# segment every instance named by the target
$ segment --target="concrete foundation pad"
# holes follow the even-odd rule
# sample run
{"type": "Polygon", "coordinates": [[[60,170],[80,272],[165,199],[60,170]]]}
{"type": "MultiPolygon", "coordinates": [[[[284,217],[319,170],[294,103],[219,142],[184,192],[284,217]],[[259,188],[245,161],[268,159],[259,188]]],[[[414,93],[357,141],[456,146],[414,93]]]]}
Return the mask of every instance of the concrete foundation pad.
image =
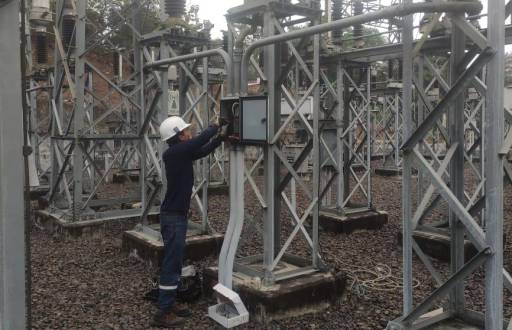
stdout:
{"type": "Polygon", "coordinates": [[[138,182],[139,180],[139,176],[138,172],[128,172],[126,173],[114,173],[112,176],[112,181],[113,183],[122,184],[129,182],[138,182]]]}
{"type": "Polygon", "coordinates": [[[382,168],[377,168],[375,169],[375,173],[376,175],[385,176],[401,176],[402,174],[402,170],[401,168],[389,167],[380,167],[382,168]]]}
{"type": "MultiPolygon", "coordinates": [[[[413,232],[413,237],[426,255],[444,261],[450,261],[450,244],[451,240],[449,232],[447,228],[433,228],[421,227],[413,232]]],[[[477,254],[477,250],[469,240],[464,240],[464,253],[466,261],[468,261],[477,254]]],[[[400,246],[402,243],[402,233],[399,231],[398,236],[400,246]]]]}
{"type": "Polygon", "coordinates": [[[350,233],[357,230],[373,230],[382,228],[388,221],[388,216],[387,212],[381,211],[368,210],[359,212],[348,213],[342,214],[334,210],[321,210],[319,216],[319,225],[325,230],[340,233],[350,233]]]}
{"type": "MultiPolygon", "coordinates": [[[[450,313],[442,308],[438,308],[423,315],[414,322],[412,326],[407,327],[406,325],[400,323],[398,319],[390,322],[388,326],[389,329],[407,329],[412,328],[417,329],[440,330],[481,330],[485,329],[485,317],[483,313],[474,311],[467,309],[459,313],[450,313]]],[[[503,324],[503,329],[506,329],[508,325],[508,320],[504,319],[503,324]]]]}
{"type": "Polygon", "coordinates": [[[468,324],[460,320],[456,319],[449,319],[444,321],[443,321],[425,328],[423,329],[434,330],[453,330],[457,329],[464,330],[483,330],[484,328],[468,324]]]}
{"type": "Polygon", "coordinates": [[[30,188],[30,198],[32,201],[36,201],[37,200],[41,197],[47,195],[50,189],[48,185],[41,185],[39,186],[30,188]]]}
{"type": "MultiPolygon", "coordinates": [[[[163,256],[163,241],[156,239],[152,236],[136,230],[124,231],[122,242],[122,251],[141,260],[154,267],[160,266],[163,256]]],[[[185,260],[195,261],[204,259],[206,257],[219,254],[222,244],[224,235],[218,233],[210,234],[199,234],[194,230],[189,229],[187,233],[185,253],[185,260]]],[[[159,233],[159,224],[150,226],[159,233]]]]}
{"type": "MultiPolygon", "coordinates": [[[[346,277],[342,274],[333,275],[329,272],[317,272],[299,277],[280,281],[273,285],[263,286],[259,277],[251,277],[234,271],[233,276],[233,288],[240,296],[250,313],[250,319],[266,324],[272,321],[312,313],[320,312],[340,301],[346,285],[346,277]]],[[[213,295],[212,287],[217,283],[217,266],[203,270],[203,276],[204,294],[213,295]]]]}
{"type": "MultiPolygon", "coordinates": [[[[111,221],[126,221],[128,226],[133,226],[133,222],[128,221],[140,218],[140,210],[134,210],[123,210],[123,213],[115,216],[107,216],[103,218],[92,218],[87,220],[73,221],[68,221],[58,213],[52,213],[47,210],[39,210],[34,213],[39,220],[41,225],[48,231],[54,234],[61,235],[65,238],[96,237],[100,237],[103,236],[105,228],[111,221]]],[[[153,221],[158,219],[158,212],[149,212],[148,217],[153,221]]]]}

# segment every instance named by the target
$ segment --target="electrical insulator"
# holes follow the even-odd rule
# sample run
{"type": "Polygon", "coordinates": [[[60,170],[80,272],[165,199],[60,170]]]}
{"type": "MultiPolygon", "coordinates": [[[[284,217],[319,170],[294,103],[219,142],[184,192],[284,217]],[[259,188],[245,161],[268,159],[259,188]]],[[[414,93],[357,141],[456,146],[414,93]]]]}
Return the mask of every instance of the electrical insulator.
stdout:
{"type": "Polygon", "coordinates": [[[50,7],[50,0],[32,0],[31,2],[29,19],[30,19],[31,26],[37,30],[46,31],[46,28],[51,25],[52,21],[52,15],[50,7]]]}
{"type": "Polygon", "coordinates": [[[229,36],[227,31],[222,31],[223,35],[223,45],[222,47],[224,51],[228,52],[229,48],[229,44],[228,40],[229,36]]]}
{"type": "Polygon", "coordinates": [[[163,0],[162,3],[164,10],[165,8],[165,13],[171,17],[176,17],[181,18],[185,13],[185,0],[163,0]]]}
{"type": "Polygon", "coordinates": [[[119,76],[120,72],[120,57],[118,53],[116,52],[115,51],[112,55],[112,59],[114,76],[119,76]]]}
{"type": "Polygon", "coordinates": [[[36,34],[36,59],[38,64],[47,64],[48,62],[48,39],[46,34],[36,34]]]}
{"type": "Polygon", "coordinates": [[[29,17],[31,28],[35,33],[35,61],[39,64],[48,64],[48,44],[47,31],[52,22],[52,16],[50,6],[50,0],[33,0],[30,2],[29,17]]]}
{"type": "Polygon", "coordinates": [[[62,16],[62,27],[61,32],[63,45],[66,52],[71,48],[73,48],[76,20],[76,14],[73,6],[70,0],[65,0],[64,5],[62,16]]]}
{"type": "Polygon", "coordinates": [[[394,61],[391,59],[392,60],[388,60],[388,80],[394,80],[395,77],[394,72],[394,61]]]}
{"type": "Polygon", "coordinates": [[[64,47],[67,52],[70,47],[73,47],[73,38],[75,27],[75,21],[74,17],[69,17],[69,16],[63,18],[62,27],[62,42],[64,47]]]}
{"type": "MultiPolygon", "coordinates": [[[[357,1],[353,2],[353,16],[357,16],[362,14],[363,12],[363,3],[360,1],[357,1]]],[[[353,35],[355,38],[364,36],[363,35],[363,29],[362,25],[354,25],[353,32],[354,30],[353,35]]]]}
{"type": "MultiPolygon", "coordinates": [[[[332,21],[340,20],[342,18],[343,0],[332,0],[332,11],[331,18],[332,16],[332,21]]],[[[343,33],[343,30],[339,29],[332,31],[332,35],[333,41],[338,43],[341,42],[342,37],[343,33]]]]}

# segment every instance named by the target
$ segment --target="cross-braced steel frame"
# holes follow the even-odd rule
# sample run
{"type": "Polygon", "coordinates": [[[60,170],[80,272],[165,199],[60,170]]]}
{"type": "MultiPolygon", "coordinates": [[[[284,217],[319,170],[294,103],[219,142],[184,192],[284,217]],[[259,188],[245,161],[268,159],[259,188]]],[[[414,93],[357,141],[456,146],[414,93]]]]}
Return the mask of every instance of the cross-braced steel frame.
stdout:
{"type": "MultiPolygon", "coordinates": [[[[128,18],[117,12],[113,12],[120,17],[119,24],[106,33],[100,33],[92,20],[87,19],[87,1],[62,0],[57,3],[57,13],[54,27],[56,44],[54,74],[49,78],[54,88],[51,103],[51,159],[52,163],[49,198],[51,215],[66,221],[121,219],[140,216],[143,223],[147,223],[147,215],[158,213],[158,204],[164,191],[165,177],[160,157],[163,146],[159,141],[157,130],[159,123],[168,116],[168,100],[169,88],[168,71],[152,71],[145,75],[144,67],[158,59],[167,58],[208,43],[208,35],[203,33],[187,34],[177,28],[143,35],[141,27],[141,12],[147,1],[133,3],[128,18]],[[117,77],[107,74],[104,68],[94,63],[89,56],[98,45],[107,45],[119,54],[121,67],[125,67],[117,77]],[[113,172],[129,179],[131,174],[135,174],[136,183],[124,187],[131,193],[117,198],[108,198],[108,189],[113,172]],[[130,32],[133,38],[133,52],[123,51],[109,39],[111,34],[122,28],[130,32]],[[104,92],[96,88],[96,84],[108,87],[104,92]],[[136,206],[132,209],[124,209],[125,204],[136,206]],[[105,164],[103,168],[97,164],[99,159],[105,164]]],[[[216,110],[216,97],[212,95],[208,77],[208,60],[206,59],[190,67],[184,63],[178,63],[181,90],[180,113],[187,118],[193,118],[201,130],[216,110]],[[201,77],[196,74],[199,63],[203,70],[201,77]]],[[[202,221],[200,227],[202,232],[207,232],[207,185],[210,173],[210,166],[218,166],[222,181],[225,181],[223,155],[216,154],[211,162],[207,159],[201,161],[196,168],[198,181],[195,187],[194,194],[202,221]]]]}
{"type": "MultiPolygon", "coordinates": [[[[274,46],[280,42],[287,42],[291,40],[303,38],[307,36],[311,36],[341,28],[345,28],[354,25],[376,20],[419,12],[433,13],[438,11],[442,12],[459,13],[465,11],[474,11],[480,9],[479,4],[462,2],[455,3],[426,3],[404,4],[383,9],[379,11],[348,18],[325,24],[318,25],[303,29],[299,31],[293,31],[282,34],[277,34],[255,41],[248,46],[242,57],[241,64],[241,93],[245,94],[247,90],[248,68],[251,63],[251,57],[256,49],[266,46],[274,46]]],[[[264,240],[269,241],[273,236],[271,231],[266,232],[264,229],[264,240]]],[[[263,72],[265,82],[272,81],[271,76],[267,72],[263,72]]],[[[313,231],[315,231],[315,214],[318,210],[313,205],[313,231]]],[[[313,175],[314,189],[316,185],[315,174],[316,172],[314,168],[313,175]]],[[[272,259],[271,253],[266,253],[267,258],[272,259]]],[[[297,114],[297,108],[292,112],[292,116],[297,114]]],[[[271,143],[266,148],[275,148],[271,143]]],[[[299,225],[295,228],[294,232],[300,230],[299,225]]],[[[320,148],[320,139],[317,137],[318,145],[320,148]]],[[[275,209],[275,207],[269,208],[268,204],[265,206],[270,209],[275,209]]],[[[319,257],[315,254],[313,254],[314,259],[319,257]]],[[[250,272],[246,267],[242,270],[250,272]]],[[[293,166],[289,171],[292,175],[293,166]]],[[[273,59],[279,58],[273,54],[273,59]]],[[[270,142],[277,142],[271,138],[270,142]]],[[[274,131],[271,125],[270,132],[274,131]]],[[[282,249],[279,253],[283,255],[282,249]]],[[[242,217],[239,221],[244,221],[242,217]]],[[[268,174],[265,179],[268,180],[268,174]]],[[[315,119],[315,112],[313,116],[315,119]]],[[[319,132],[320,130],[313,130],[319,132]]]]}
{"type": "Polygon", "coordinates": [[[48,41],[48,28],[51,23],[51,15],[42,8],[37,8],[32,5],[32,1],[26,1],[25,18],[27,23],[25,27],[25,54],[26,72],[24,72],[26,78],[27,84],[25,91],[25,102],[29,110],[28,127],[28,136],[33,153],[30,157],[30,183],[33,188],[43,188],[43,193],[48,184],[48,174],[50,170],[49,153],[50,129],[49,120],[49,114],[44,113],[38,109],[38,97],[44,95],[51,93],[51,87],[49,84],[48,64],[42,64],[37,62],[45,58],[39,59],[39,54],[47,55],[48,47],[46,42],[39,43],[39,40],[48,41]],[[36,50],[32,45],[35,40],[36,44],[36,50]],[[49,17],[44,18],[47,13],[49,17]]]}
{"type": "Polygon", "coordinates": [[[387,88],[376,102],[378,104],[373,112],[375,124],[374,130],[375,138],[373,144],[373,155],[382,159],[381,166],[384,168],[393,168],[397,169],[401,167],[401,162],[400,147],[403,142],[402,131],[403,133],[403,125],[401,103],[401,90],[398,88],[387,88]]]}
{"type": "MultiPolygon", "coordinates": [[[[400,169],[402,162],[400,147],[403,142],[403,124],[401,100],[401,89],[394,87],[388,88],[382,97],[384,99],[381,106],[375,111],[375,136],[373,144],[373,154],[378,157],[382,157],[382,167],[400,169]]],[[[426,55],[419,54],[415,60],[416,74],[413,78],[416,87],[413,91],[413,122],[415,126],[422,122],[427,115],[449,89],[447,81],[450,66],[449,59],[443,54],[438,53],[426,55]],[[425,80],[427,76],[431,78],[427,81],[425,80]]],[[[464,108],[466,160],[476,176],[481,180],[483,168],[479,163],[483,149],[480,147],[481,143],[482,109],[485,105],[481,84],[478,89],[474,87],[468,88],[465,98],[464,108]]],[[[427,146],[422,146],[423,151],[427,157],[431,157],[430,153],[435,154],[437,158],[443,157],[446,151],[447,131],[446,115],[433,129],[428,135],[428,139],[431,143],[427,146]]],[[[486,78],[481,75],[475,79],[481,82],[486,78]]],[[[471,197],[476,202],[478,193],[471,197]]],[[[423,32],[428,34],[428,29],[423,32]]]]}
{"type": "Polygon", "coordinates": [[[330,108],[324,110],[323,119],[335,123],[336,130],[334,143],[327,142],[322,135],[320,139],[322,155],[323,155],[321,164],[322,172],[332,173],[329,177],[332,181],[326,180],[321,192],[329,191],[336,185],[336,202],[325,201],[323,209],[340,212],[346,214],[356,212],[366,211],[372,207],[371,190],[371,157],[372,139],[371,106],[372,102],[371,89],[371,78],[370,65],[349,63],[339,61],[328,66],[330,72],[335,72],[334,79],[330,79],[325,69],[321,71],[323,82],[327,87],[323,97],[329,97],[335,100],[330,108]],[[331,171],[333,166],[336,171],[331,171]]]}
{"type": "MultiPolygon", "coordinates": [[[[62,0],[57,2],[54,28],[56,49],[54,59],[55,66],[50,81],[54,87],[50,106],[51,120],[51,170],[49,199],[51,215],[66,221],[77,221],[91,219],[116,219],[139,216],[139,210],[121,210],[121,203],[133,203],[140,200],[140,196],[136,191],[132,196],[120,198],[108,198],[100,193],[115,170],[121,171],[129,169],[124,166],[129,163],[133,171],[145,158],[140,146],[145,137],[143,123],[144,99],[141,95],[141,87],[134,82],[142,69],[123,55],[121,60],[129,67],[130,75],[123,80],[117,79],[105,73],[105,69],[95,65],[89,56],[99,45],[106,44],[115,49],[119,48],[110,41],[109,37],[112,32],[127,26],[134,36],[139,35],[136,19],[121,16],[119,25],[106,34],[101,34],[94,22],[87,18],[87,1],[62,0]],[[95,88],[96,80],[108,87],[102,92],[95,88]],[[98,165],[99,158],[104,161],[104,169],[98,165]],[[114,123],[108,130],[109,121],[114,123]]],[[[143,2],[134,7],[134,13],[144,6],[143,2]]],[[[139,184],[143,182],[139,175],[139,184]]]]}
{"type": "MultiPolygon", "coordinates": [[[[404,68],[402,104],[405,142],[403,146],[404,290],[404,316],[391,323],[391,327],[410,327],[423,314],[431,309],[437,299],[448,296],[449,303],[444,313],[414,326],[420,327],[452,316],[475,317],[464,306],[463,288],[464,278],[481,266],[486,270],[486,328],[496,329],[502,326],[503,317],[501,308],[503,280],[510,285],[508,273],[504,272],[502,256],[503,212],[502,198],[503,174],[503,88],[504,4],[490,3],[489,16],[501,18],[490,21],[486,37],[469,23],[464,14],[479,8],[475,3],[460,2],[398,7],[397,12],[407,15],[403,22],[404,68]],[[432,199],[445,201],[449,206],[448,223],[452,241],[452,258],[449,278],[443,279],[412,238],[412,232],[423,219],[432,199]],[[433,12],[449,12],[448,17],[452,24],[451,47],[437,64],[421,53],[428,39],[422,39],[413,46],[411,13],[422,10],[433,12]],[[438,283],[438,288],[420,304],[412,307],[412,254],[414,250],[438,283]],[[440,101],[432,103],[424,93],[426,82],[421,72],[429,69],[443,92],[440,101]],[[480,252],[465,264],[463,244],[465,232],[480,252]],[[423,186],[416,204],[412,199],[412,167],[417,169],[423,186]],[[477,175],[477,186],[467,184],[465,166],[469,166],[477,175]],[[413,84],[417,94],[417,128],[413,123],[413,84]],[[473,169],[471,160],[476,150],[480,151],[480,167],[473,169]],[[475,100],[465,101],[470,88],[481,96],[475,100]],[[432,137],[434,131],[444,147],[436,150],[439,145],[432,137]],[[435,65],[445,66],[445,76],[435,65]],[[483,217],[485,226],[474,218],[483,217]],[[467,49],[466,39],[472,47],[467,49]]],[[[338,108],[341,138],[347,129],[366,131],[363,135],[347,134],[349,142],[340,145],[338,159],[329,153],[322,138],[320,122],[320,83],[323,79],[320,68],[320,33],[373,19],[380,19],[394,14],[384,9],[370,15],[349,18],[328,26],[319,25],[316,10],[292,5],[279,12],[281,4],[270,2],[262,8],[250,8],[250,15],[243,11],[228,16],[232,21],[261,27],[264,38],[250,45],[241,59],[241,76],[235,78],[243,95],[247,92],[247,66],[251,63],[263,81],[269,96],[269,129],[270,143],[263,148],[265,194],[261,193],[251,177],[252,170],[244,169],[245,177],[235,183],[240,195],[244,180],[248,180],[264,209],[264,254],[248,258],[262,260],[264,272],[252,269],[239,260],[236,269],[258,275],[270,282],[316,271],[321,263],[318,251],[318,212],[325,188],[320,185],[320,150],[324,147],[327,157],[340,168],[347,160],[371,157],[371,146],[361,157],[357,153],[369,142],[370,109],[369,80],[365,91],[354,78],[369,76],[368,66],[344,67],[343,61],[337,64],[337,83],[329,88],[339,102],[338,108]],[[311,143],[292,165],[282,154],[282,133],[294,118],[298,118],[308,132],[311,143]],[[276,265],[287,256],[287,250],[300,230],[310,244],[312,260],[293,272],[278,273],[276,265]],[[307,78],[305,93],[299,97],[291,91],[287,79],[288,64],[283,68],[279,42],[285,42],[293,60],[307,78]],[[305,44],[308,38],[299,31],[287,32],[287,28],[295,23],[286,17],[303,15],[312,24],[312,61],[306,61],[300,47],[290,40],[303,38],[305,44]],[[284,190],[293,178],[311,200],[304,213],[299,216],[284,190]],[[279,214],[282,199],[294,222],[292,232],[282,245],[280,234],[279,214]],[[304,183],[296,171],[309,153],[313,153],[313,173],[312,188],[304,183]],[[312,124],[297,110],[308,96],[315,97],[312,124]],[[279,108],[282,94],[293,110],[282,124],[279,108]],[[251,55],[255,50],[264,46],[263,69],[251,55]],[[305,230],[304,221],[312,215],[312,233],[305,230]],[[347,98],[345,85],[355,95],[347,98]],[[280,176],[280,167],[285,169],[285,177],[280,176]]],[[[74,73],[70,70],[68,53],[57,36],[59,64],[54,79],[55,129],[59,133],[51,140],[57,165],[60,154],[61,171],[52,171],[52,194],[57,194],[56,187],[66,196],[73,216],[84,210],[91,198],[83,199],[83,172],[90,178],[97,172],[87,154],[89,140],[83,134],[84,122],[91,121],[82,105],[94,104],[95,95],[85,95],[86,65],[104,79],[85,58],[85,39],[76,38],[74,73]],[[65,85],[73,97],[72,111],[65,110],[61,88],[65,85]],[[71,188],[66,173],[71,169],[74,174],[71,188]],[[69,123],[64,131],[65,118],[69,123]]],[[[136,97],[125,96],[126,91],[111,87],[125,98],[133,111],[145,107],[149,112],[137,117],[140,123],[138,155],[151,163],[148,173],[162,171],[161,165],[155,160],[157,145],[150,140],[155,120],[152,116],[158,107],[161,88],[148,93],[141,87],[135,90],[136,97]]],[[[144,86],[155,85],[166,73],[146,79],[142,70],[144,59],[154,61],[147,50],[139,49],[135,71],[144,86]]],[[[82,3],[77,7],[76,34],[85,31],[85,10],[82,3]]],[[[180,95],[198,121],[203,120],[193,109],[207,97],[185,99],[187,92],[180,95]]],[[[233,159],[239,167],[240,154],[234,147],[233,159]]],[[[166,45],[160,49],[160,57],[169,50],[166,45]]],[[[149,197],[143,205],[152,205],[149,197]]],[[[358,177],[356,186],[362,186],[358,177]]],[[[243,211],[237,215],[243,220],[243,211]]],[[[61,0],[59,9],[65,7],[61,0]]],[[[158,194],[155,186],[152,194],[158,194]]],[[[333,118],[323,113],[326,119],[333,118]]]]}
{"type": "MultiPolygon", "coordinates": [[[[174,31],[170,31],[155,32],[143,37],[140,43],[140,59],[148,73],[143,76],[143,87],[150,93],[156,90],[152,104],[148,111],[146,118],[150,118],[147,124],[148,133],[156,134],[158,126],[168,115],[168,101],[169,85],[168,68],[171,64],[179,67],[179,113],[186,121],[194,123],[199,130],[205,129],[208,125],[218,114],[218,97],[211,91],[222,92],[222,89],[213,89],[209,79],[210,57],[222,56],[226,66],[225,71],[228,78],[231,74],[231,61],[226,53],[219,49],[209,50],[204,46],[204,51],[182,55],[183,49],[178,49],[176,44],[184,46],[176,41],[178,37],[174,31]],[[151,119],[154,113],[157,118],[151,119]],[[202,69],[199,73],[198,67],[202,69]]],[[[159,204],[164,196],[165,189],[160,189],[166,184],[165,169],[162,158],[162,153],[165,147],[160,143],[153,143],[146,138],[146,147],[151,156],[151,163],[142,172],[145,178],[144,182],[149,183],[145,189],[142,205],[143,213],[141,224],[138,229],[160,238],[159,232],[148,226],[147,215],[150,209],[159,204]]],[[[201,220],[200,224],[190,224],[201,234],[210,233],[210,228],[208,222],[208,185],[210,178],[210,170],[215,166],[219,171],[222,182],[227,181],[224,172],[224,155],[217,153],[211,158],[204,158],[196,162],[194,167],[196,179],[193,188],[192,197],[195,201],[201,220]]],[[[198,41],[186,40],[182,38],[182,42],[186,42],[187,49],[204,44],[206,40],[198,41]]]]}
{"type": "MultiPolygon", "coordinates": [[[[320,137],[314,132],[319,132],[320,68],[320,40],[319,35],[304,38],[297,43],[286,41],[282,45],[270,44],[261,50],[259,63],[255,51],[257,47],[243,55],[243,40],[250,34],[260,31],[263,38],[287,34],[290,28],[300,23],[319,24],[321,11],[317,9],[275,1],[270,1],[263,3],[251,3],[230,9],[227,16],[232,44],[237,45],[232,53],[235,67],[235,92],[239,91],[241,95],[247,95],[248,89],[246,72],[250,64],[263,83],[263,90],[268,96],[268,143],[263,146],[261,156],[250,169],[243,168],[244,178],[241,182],[247,181],[260,203],[263,210],[263,254],[236,259],[235,271],[262,278],[266,284],[318,271],[321,262],[318,249],[318,212],[320,199],[319,164],[320,137]],[[298,121],[308,134],[306,146],[291,164],[285,155],[286,141],[284,134],[294,121],[298,121]],[[308,201],[305,211],[299,212],[288,196],[287,191],[294,180],[308,201]],[[299,232],[309,245],[311,260],[302,259],[289,253],[292,242],[297,239],[299,232]],[[307,184],[297,171],[311,153],[313,160],[313,171],[311,184],[307,184]],[[287,237],[282,237],[280,211],[283,206],[292,219],[292,230],[287,237]],[[264,168],[263,194],[253,178],[254,171],[261,162],[264,168]],[[310,122],[300,110],[304,103],[313,96],[313,117],[310,122]],[[286,101],[292,110],[288,116],[281,117],[281,98],[286,101]],[[304,77],[300,86],[289,77],[292,70],[304,77]],[[278,265],[282,262],[286,262],[294,265],[296,269],[282,271],[278,265]],[[312,227],[310,231],[306,229],[305,222],[311,215],[312,227]],[[311,50],[305,50],[307,45],[312,45],[311,50]],[[242,70],[242,75],[238,74],[236,70],[242,70]],[[282,168],[285,174],[281,175],[282,168]]],[[[231,203],[235,202],[232,195],[231,203]]]]}
{"type": "MultiPolygon", "coordinates": [[[[468,10],[446,14],[452,25],[451,44],[439,62],[447,68],[446,75],[434,65],[433,61],[422,54],[423,38],[413,46],[413,15],[406,16],[403,21],[403,61],[404,65],[403,82],[404,151],[402,200],[403,220],[404,304],[403,316],[389,324],[390,328],[421,328],[454,316],[467,320],[478,320],[488,329],[503,329],[503,283],[510,284],[510,277],[503,267],[503,159],[501,151],[504,135],[503,120],[504,24],[505,2],[495,1],[488,4],[489,19],[486,37],[467,20],[468,10]],[[440,200],[448,204],[448,224],[451,240],[450,274],[445,278],[438,272],[413,237],[413,232],[419,225],[426,226],[432,225],[424,215],[437,206],[440,200]],[[482,267],[485,272],[485,315],[480,315],[467,309],[464,300],[464,284],[466,277],[482,267]],[[413,250],[437,283],[437,288],[416,306],[413,302],[412,282],[413,278],[412,257],[413,250]],[[431,105],[425,92],[430,84],[425,87],[424,68],[429,69],[442,92],[440,101],[431,105]],[[466,235],[472,242],[479,252],[467,262],[464,255],[464,241],[466,235]],[[417,320],[424,314],[434,308],[436,303],[443,298],[448,299],[442,313],[417,320]],[[413,167],[418,170],[420,187],[417,202],[413,201],[412,194],[414,187],[412,176],[413,167]],[[421,101],[418,111],[418,126],[413,125],[413,86],[421,101]],[[434,151],[433,130],[440,132],[445,149],[434,151]],[[476,168],[472,160],[475,150],[480,150],[480,168],[476,168]],[[473,101],[466,101],[467,92],[481,94],[473,101]],[[476,176],[476,183],[470,183],[470,175],[476,176]],[[485,220],[485,227],[479,219],[481,215],[485,220]]],[[[433,16],[439,20],[443,11],[433,16]]]]}

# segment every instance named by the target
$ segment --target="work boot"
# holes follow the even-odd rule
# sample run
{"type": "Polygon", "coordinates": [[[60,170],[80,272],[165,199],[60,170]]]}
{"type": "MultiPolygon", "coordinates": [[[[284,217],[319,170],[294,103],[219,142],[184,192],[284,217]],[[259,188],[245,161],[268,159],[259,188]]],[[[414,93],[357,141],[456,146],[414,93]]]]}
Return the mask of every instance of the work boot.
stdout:
{"type": "Polygon", "coordinates": [[[188,308],[186,304],[175,302],[173,306],[172,307],[171,311],[179,317],[188,317],[192,315],[192,312],[188,308]]]}
{"type": "Polygon", "coordinates": [[[176,315],[172,310],[170,312],[164,313],[160,311],[157,312],[154,316],[151,322],[151,326],[168,328],[177,326],[181,325],[185,323],[185,319],[176,315]]]}

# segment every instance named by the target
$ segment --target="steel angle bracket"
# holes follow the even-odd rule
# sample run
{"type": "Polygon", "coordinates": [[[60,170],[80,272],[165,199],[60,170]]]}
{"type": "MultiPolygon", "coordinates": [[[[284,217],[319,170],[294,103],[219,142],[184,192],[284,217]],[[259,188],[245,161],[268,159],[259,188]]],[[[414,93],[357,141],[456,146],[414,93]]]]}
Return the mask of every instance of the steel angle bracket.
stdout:
{"type": "Polygon", "coordinates": [[[387,326],[386,326],[385,330],[403,330],[408,329],[402,323],[402,318],[399,318],[388,322],[387,326]]]}
{"type": "Polygon", "coordinates": [[[232,328],[245,323],[249,322],[249,314],[239,295],[234,291],[219,283],[213,287],[217,294],[219,303],[208,308],[208,316],[226,328],[232,328]]]}

